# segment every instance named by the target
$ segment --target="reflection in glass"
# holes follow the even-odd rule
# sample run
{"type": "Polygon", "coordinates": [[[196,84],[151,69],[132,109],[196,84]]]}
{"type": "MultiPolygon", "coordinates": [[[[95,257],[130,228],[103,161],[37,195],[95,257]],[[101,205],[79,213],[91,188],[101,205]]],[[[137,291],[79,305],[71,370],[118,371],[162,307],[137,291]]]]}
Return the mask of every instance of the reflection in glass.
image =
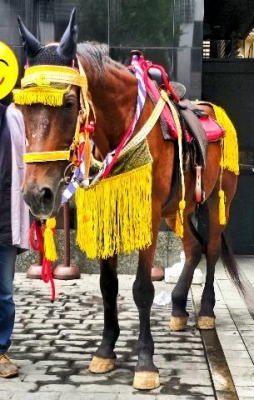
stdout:
{"type": "Polygon", "coordinates": [[[72,0],[32,0],[28,1],[14,0],[0,0],[1,11],[0,16],[0,38],[13,48],[21,64],[24,65],[24,54],[18,31],[16,19],[18,13],[30,31],[43,43],[59,41],[68,23],[71,10],[76,6],[79,31],[79,41],[87,40],[108,43],[112,57],[126,64],[130,63],[130,50],[137,48],[143,52],[148,59],[157,64],[162,64],[172,80],[178,80],[187,86],[189,98],[200,98],[201,88],[203,27],[204,0],[72,0]]]}

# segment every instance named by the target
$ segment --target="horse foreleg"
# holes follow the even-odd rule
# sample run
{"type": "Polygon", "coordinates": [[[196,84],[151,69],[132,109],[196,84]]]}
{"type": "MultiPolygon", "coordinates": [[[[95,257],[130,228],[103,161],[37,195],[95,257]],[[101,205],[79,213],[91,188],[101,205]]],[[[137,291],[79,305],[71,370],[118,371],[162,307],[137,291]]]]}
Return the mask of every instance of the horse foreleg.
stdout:
{"type": "Polygon", "coordinates": [[[151,278],[151,270],[153,263],[153,250],[148,250],[139,252],[139,262],[136,279],[133,285],[133,297],[138,310],[140,323],[140,331],[138,341],[138,361],[135,370],[134,380],[133,385],[135,389],[148,390],[156,388],[160,386],[159,375],[158,369],[156,367],[153,362],[154,346],[153,338],[152,338],[150,326],[150,314],[154,296],[154,287],[151,278]]]}
{"type": "MultiPolygon", "coordinates": [[[[175,287],[172,292],[172,315],[169,326],[171,331],[178,331],[183,330],[186,326],[188,320],[189,314],[186,309],[188,292],[190,288],[192,282],[194,271],[196,267],[200,261],[202,254],[202,246],[198,236],[192,223],[190,215],[188,216],[185,223],[184,230],[184,237],[182,241],[186,260],[183,268],[177,283],[175,287]]],[[[166,220],[168,224],[171,225],[170,221],[166,220]]]]}
{"type": "Polygon", "coordinates": [[[118,322],[117,311],[117,302],[116,300],[118,292],[117,265],[117,256],[106,260],[101,260],[100,265],[100,287],[103,299],[104,311],[104,327],[102,335],[102,341],[94,355],[89,367],[89,371],[96,373],[103,373],[111,371],[115,367],[116,357],[114,350],[116,341],[118,339],[120,331],[118,322]]]}

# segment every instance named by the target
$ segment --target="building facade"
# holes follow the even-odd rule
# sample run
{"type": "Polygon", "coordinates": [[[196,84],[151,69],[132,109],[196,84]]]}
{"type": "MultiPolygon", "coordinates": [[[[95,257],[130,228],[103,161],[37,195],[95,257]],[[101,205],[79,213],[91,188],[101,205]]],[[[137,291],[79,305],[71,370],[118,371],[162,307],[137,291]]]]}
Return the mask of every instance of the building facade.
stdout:
{"type": "Polygon", "coordinates": [[[17,25],[17,14],[21,17],[28,29],[44,44],[59,40],[67,25],[72,8],[76,6],[79,30],[79,41],[96,41],[109,44],[111,57],[128,65],[130,61],[130,51],[137,48],[144,53],[146,57],[153,62],[164,66],[171,79],[182,83],[187,87],[188,98],[200,98],[201,90],[202,57],[203,35],[203,17],[204,11],[203,0],[144,0],[140,1],[130,0],[0,0],[0,40],[12,47],[20,63],[20,77],[23,73],[22,68],[25,62],[24,52],[22,47],[17,25]]]}

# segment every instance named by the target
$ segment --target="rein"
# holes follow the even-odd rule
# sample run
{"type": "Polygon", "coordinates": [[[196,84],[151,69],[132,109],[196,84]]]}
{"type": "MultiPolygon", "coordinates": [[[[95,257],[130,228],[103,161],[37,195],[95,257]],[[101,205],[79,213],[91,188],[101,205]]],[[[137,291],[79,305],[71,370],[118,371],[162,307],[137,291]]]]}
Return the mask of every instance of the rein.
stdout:
{"type": "MultiPolygon", "coordinates": [[[[48,251],[46,250],[42,239],[46,240],[45,239],[46,230],[52,229],[47,226],[46,228],[42,226],[41,225],[39,221],[33,221],[30,230],[29,235],[29,239],[31,247],[36,251],[40,251],[43,257],[41,276],[43,281],[46,283],[50,282],[51,286],[51,302],[53,303],[55,300],[55,287],[54,280],[52,275],[51,262],[47,257],[47,254],[44,254],[48,251]],[[37,245],[36,243],[37,240],[37,245]]],[[[53,240],[52,243],[54,244],[53,240]]]]}

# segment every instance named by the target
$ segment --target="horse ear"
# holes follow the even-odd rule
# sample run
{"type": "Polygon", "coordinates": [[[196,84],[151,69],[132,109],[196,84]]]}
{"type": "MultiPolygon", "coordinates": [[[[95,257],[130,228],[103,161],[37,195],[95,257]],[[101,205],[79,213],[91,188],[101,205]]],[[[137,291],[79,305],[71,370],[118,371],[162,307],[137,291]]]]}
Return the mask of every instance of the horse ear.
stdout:
{"type": "Polygon", "coordinates": [[[70,18],[69,23],[64,33],[57,49],[57,53],[61,56],[68,60],[72,60],[76,58],[77,40],[77,35],[78,31],[76,19],[76,9],[75,7],[72,11],[70,18]]]}
{"type": "Polygon", "coordinates": [[[43,47],[41,44],[32,34],[25,26],[23,22],[20,17],[21,16],[17,16],[19,31],[22,41],[23,46],[27,54],[27,57],[30,58],[34,57],[43,47]]]}

